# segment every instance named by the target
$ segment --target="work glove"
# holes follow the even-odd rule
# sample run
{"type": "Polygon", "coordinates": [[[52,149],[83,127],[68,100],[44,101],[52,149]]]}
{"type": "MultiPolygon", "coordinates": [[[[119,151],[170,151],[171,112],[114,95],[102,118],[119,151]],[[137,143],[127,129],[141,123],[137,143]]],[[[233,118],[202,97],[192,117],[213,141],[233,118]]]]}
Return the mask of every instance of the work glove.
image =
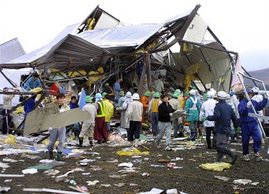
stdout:
{"type": "Polygon", "coordinates": [[[247,104],[247,108],[251,108],[252,106],[252,105],[251,101],[248,101],[247,104]]]}

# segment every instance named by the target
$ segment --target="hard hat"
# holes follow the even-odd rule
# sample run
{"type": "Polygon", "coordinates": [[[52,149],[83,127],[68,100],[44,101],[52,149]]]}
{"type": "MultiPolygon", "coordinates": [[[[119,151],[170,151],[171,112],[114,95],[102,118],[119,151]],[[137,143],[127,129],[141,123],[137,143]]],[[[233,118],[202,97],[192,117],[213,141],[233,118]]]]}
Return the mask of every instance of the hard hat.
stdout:
{"type": "Polygon", "coordinates": [[[196,96],[197,92],[195,89],[191,89],[189,92],[189,94],[194,96],[195,94],[196,96]]]}
{"type": "Polygon", "coordinates": [[[228,94],[227,93],[223,91],[219,91],[217,94],[217,98],[219,99],[223,99],[224,100],[228,99],[228,94]]]}
{"type": "Polygon", "coordinates": [[[96,93],[95,98],[98,99],[102,98],[102,97],[101,93],[96,93]]]}
{"type": "Polygon", "coordinates": [[[132,97],[134,100],[139,100],[140,98],[138,93],[134,93],[132,97]]]}
{"type": "Polygon", "coordinates": [[[158,92],[154,92],[153,97],[156,98],[160,98],[160,93],[158,92]]]}
{"type": "Polygon", "coordinates": [[[213,91],[208,91],[207,94],[208,98],[213,98],[215,96],[215,92],[213,91]]]}
{"type": "Polygon", "coordinates": [[[173,94],[172,97],[177,98],[178,98],[178,97],[180,94],[181,93],[176,90],[173,94]]]}
{"type": "Polygon", "coordinates": [[[85,99],[86,104],[87,103],[91,103],[93,98],[90,96],[86,96],[85,99]]]}
{"type": "Polygon", "coordinates": [[[254,93],[259,93],[259,88],[257,87],[253,87],[252,90],[254,93]]]}
{"type": "Polygon", "coordinates": [[[217,93],[215,89],[214,88],[210,88],[210,92],[211,91],[215,94],[213,95],[214,97],[217,93]]]}
{"type": "Polygon", "coordinates": [[[144,94],[144,96],[148,96],[147,97],[151,96],[151,95],[150,91],[146,91],[144,94]]]}
{"type": "Polygon", "coordinates": [[[123,90],[121,90],[119,94],[120,96],[124,96],[125,95],[123,90]]]}
{"type": "Polygon", "coordinates": [[[131,92],[128,91],[126,94],[127,99],[128,98],[131,98],[132,96],[131,92]]]}
{"type": "Polygon", "coordinates": [[[107,94],[106,92],[103,92],[102,95],[103,99],[107,94]]]}

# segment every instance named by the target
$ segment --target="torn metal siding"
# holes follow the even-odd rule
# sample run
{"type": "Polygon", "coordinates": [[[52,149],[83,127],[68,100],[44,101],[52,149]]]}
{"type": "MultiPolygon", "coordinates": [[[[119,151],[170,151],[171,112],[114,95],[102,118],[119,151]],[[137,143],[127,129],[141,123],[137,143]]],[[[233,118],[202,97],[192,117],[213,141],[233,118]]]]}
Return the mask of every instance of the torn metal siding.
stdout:
{"type": "Polygon", "coordinates": [[[14,68],[33,67],[42,68],[49,66],[54,68],[65,69],[67,64],[71,64],[72,66],[79,65],[78,69],[83,67],[80,66],[86,66],[90,64],[97,64],[100,62],[104,55],[108,54],[108,51],[105,50],[96,46],[91,43],[86,41],[81,38],[69,34],[65,37],[55,44],[55,42],[51,42],[51,43],[43,47],[9,62],[5,64],[0,65],[0,67],[9,68],[14,68]]]}
{"type": "Polygon", "coordinates": [[[0,63],[8,62],[9,61],[25,54],[25,52],[21,44],[17,38],[15,38],[13,39],[8,41],[2,44],[0,44],[0,63]]]}

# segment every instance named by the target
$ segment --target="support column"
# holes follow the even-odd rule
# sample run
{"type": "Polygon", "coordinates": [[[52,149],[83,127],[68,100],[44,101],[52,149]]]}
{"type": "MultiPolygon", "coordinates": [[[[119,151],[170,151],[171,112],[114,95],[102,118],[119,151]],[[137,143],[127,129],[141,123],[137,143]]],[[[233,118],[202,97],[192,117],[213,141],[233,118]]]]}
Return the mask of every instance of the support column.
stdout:
{"type": "Polygon", "coordinates": [[[152,86],[152,82],[151,71],[151,66],[150,53],[149,55],[148,53],[144,55],[144,60],[146,65],[146,69],[147,79],[148,88],[149,90],[152,86]]]}

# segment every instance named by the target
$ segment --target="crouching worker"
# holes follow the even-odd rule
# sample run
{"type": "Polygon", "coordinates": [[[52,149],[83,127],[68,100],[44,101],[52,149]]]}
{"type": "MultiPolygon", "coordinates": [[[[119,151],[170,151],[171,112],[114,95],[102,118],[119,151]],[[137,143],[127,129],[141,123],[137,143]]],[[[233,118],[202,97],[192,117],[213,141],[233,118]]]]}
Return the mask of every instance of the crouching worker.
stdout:
{"type": "Polygon", "coordinates": [[[215,107],[213,115],[207,117],[207,120],[211,121],[215,121],[216,140],[216,144],[217,156],[216,162],[221,162],[221,159],[222,161],[224,155],[227,155],[231,157],[231,159],[230,164],[234,164],[238,156],[234,153],[228,148],[228,141],[231,131],[231,120],[236,128],[238,125],[236,116],[231,106],[227,104],[226,100],[228,99],[228,95],[227,93],[223,91],[219,91],[216,98],[218,102],[215,107]]]}
{"type": "MultiPolygon", "coordinates": [[[[64,144],[66,137],[66,128],[64,127],[60,127],[62,128],[49,128],[49,135],[50,133],[49,140],[48,150],[49,152],[49,158],[52,159],[54,158],[53,153],[55,142],[58,140],[59,143],[57,147],[57,155],[56,160],[61,161],[62,159],[62,155],[64,148],[64,144]]],[[[47,107],[46,107],[49,113],[53,114],[57,114],[57,113],[66,111],[70,109],[68,105],[64,104],[65,99],[65,95],[63,93],[59,93],[56,97],[56,101],[47,105],[47,107]]]]}
{"type": "Polygon", "coordinates": [[[82,111],[86,111],[88,115],[88,120],[87,120],[83,122],[81,131],[79,135],[79,147],[82,147],[84,138],[88,138],[90,147],[93,147],[93,135],[95,124],[95,120],[97,112],[96,106],[94,104],[90,104],[92,103],[92,97],[88,96],[87,95],[85,100],[87,104],[83,106],[82,111]]]}

